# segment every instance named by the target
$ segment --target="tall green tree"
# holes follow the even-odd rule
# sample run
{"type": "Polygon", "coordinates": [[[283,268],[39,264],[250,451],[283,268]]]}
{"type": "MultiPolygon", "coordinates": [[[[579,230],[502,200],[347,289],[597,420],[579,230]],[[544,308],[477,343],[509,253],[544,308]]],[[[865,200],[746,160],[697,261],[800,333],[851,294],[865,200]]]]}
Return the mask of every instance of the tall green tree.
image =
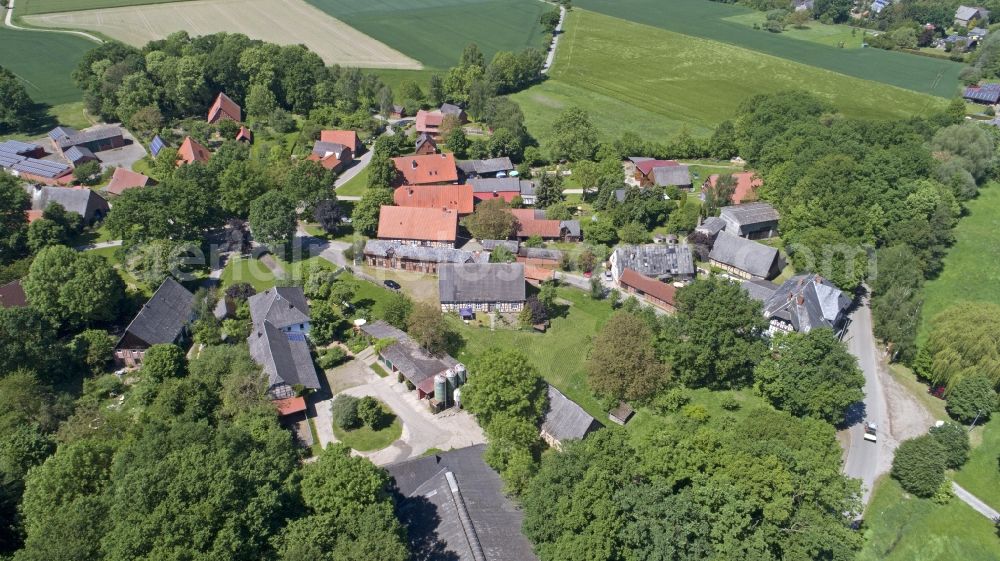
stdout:
{"type": "Polygon", "coordinates": [[[933,317],[930,322],[928,339],[920,349],[914,365],[918,375],[934,384],[951,386],[968,374],[979,374],[988,377],[995,386],[1000,382],[1000,325],[1000,306],[990,303],[978,302],[955,304],[933,317]]]}
{"type": "Polygon", "coordinates": [[[463,406],[476,415],[480,422],[488,426],[497,415],[506,415],[522,419],[536,426],[541,420],[547,405],[547,384],[525,355],[518,351],[496,347],[491,347],[481,353],[469,367],[472,374],[463,390],[463,406]]]}
{"type": "Polygon", "coordinates": [[[24,86],[10,70],[0,66],[0,99],[5,100],[0,109],[0,132],[16,131],[26,126],[32,115],[33,103],[24,86]]]}
{"type": "Polygon", "coordinates": [[[571,107],[562,111],[556,118],[552,126],[552,130],[548,148],[553,159],[558,160],[580,161],[592,159],[596,153],[598,146],[598,135],[596,127],[591,123],[589,114],[584,110],[578,107],[571,107]]]}
{"type": "Polygon", "coordinates": [[[557,173],[544,173],[540,179],[536,191],[536,207],[543,209],[566,200],[563,191],[563,185],[562,176],[557,173]]]}
{"type": "Polygon", "coordinates": [[[893,460],[891,474],[906,491],[920,497],[930,497],[946,482],[944,473],[946,461],[945,450],[941,444],[931,434],[922,436],[903,441],[896,450],[893,460]]]}
{"type": "Polygon", "coordinates": [[[385,188],[369,188],[362,196],[361,200],[354,206],[351,217],[355,231],[365,236],[373,237],[377,233],[380,211],[382,206],[390,206],[394,204],[393,191],[385,188]]]}
{"type": "Polygon", "coordinates": [[[231,163],[219,176],[219,206],[233,215],[243,218],[247,217],[253,201],[274,187],[265,167],[257,161],[243,160],[238,160],[231,163]]]}
{"type": "Polygon", "coordinates": [[[0,176],[0,262],[6,263],[12,260],[20,254],[25,244],[28,223],[25,212],[30,208],[30,199],[27,193],[21,188],[17,179],[3,172],[0,176]]]}
{"type": "Polygon", "coordinates": [[[517,222],[515,217],[509,210],[507,203],[503,199],[497,198],[484,201],[477,206],[474,213],[464,219],[463,224],[475,238],[482,240],[488,239],[493,240],[505,240],[514,234],[517,222]]]}
{"type": "Polygon", "coordinates": [[[249,223],[254,236],[260,242],[267,245],[279,245],[290,241],[294,236],[297,225],[296,210],[294,204],[287,194],[280,191],[269,191],[256,199],[251,203],[249,211],[249,223]]]}
{"type": "Polygon", "coordinates": [[[38,253],[23,283],[24,290],[33,307],[54,324],[64,328],[111,320],[117,317],[118,306],[124,296],[124,283],[118,274],[104,258],[97,254],[75,251],[64,246],[53,246],[44,249],[38,253]]]}
{"type": "Polygon", "coordinates": [[[337,202],[333,189],[336,177],[334,173],[326,169],[318,163],[306,160],[302,160],[293,165],[286,174],[282,185],[286,191],[292,194],[296,202],[311,208],[321,201],[326,200],[337,202]]]}
{"type": "Polygon", "coordinates": [[[670,379],[669,368],[658,360],[654,346],[654,335],[644,320],[627,312],[621,311],[614,314],[604,325],[594,339],[586,365],[588,383],[594,392],[599,395],[618,399],[647,400],[664,388],[670,379]]]}

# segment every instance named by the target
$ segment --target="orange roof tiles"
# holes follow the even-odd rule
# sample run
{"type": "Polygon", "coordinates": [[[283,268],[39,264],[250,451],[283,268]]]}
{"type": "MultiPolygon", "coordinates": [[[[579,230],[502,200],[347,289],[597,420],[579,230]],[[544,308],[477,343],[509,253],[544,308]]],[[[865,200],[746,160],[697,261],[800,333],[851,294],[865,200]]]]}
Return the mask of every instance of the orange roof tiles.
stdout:
{"type": "Polygon", "coordinates": [[[211,156],[211,152],[206,148],[188,135],[178,150],[178,156],[177,165],[188,164],[198,161],[203,162],[208,161],[211,156]]]}
{"type": "Polygon", "coordinates": [[[382,239],[416,240],[442,242],[454,242],[457,234],[457,212],[436,208],[405,207],[395,206],[382,206],[380,212],[377,238],[382,239]]]}
{"type": "Polygon", "coordinates": [[[458,173],[453,153],[435,154],[408,156],[393,158],[394,165],[403,176],[405,185],[420,185],[453,183],[458,181],[458,173]]]}
{"type": "MultiPolygon", "coordinates": [[[[761,179],[753,172],[741,172],[732,174],[736,182],[736,188],[731,198],[732,204],[739,204],[743,202],[749,202],[757,199],[755,191],[763,184],[761,179]]],[[[712,174],[708,179],[707,183],[714,188],[720,176],[719,174],[712,174]]]]}
{"type": "Polygon", "coordinates": [[[472,185],[415,185],[411,186],[401,186],[394,191],[394,201],[397,206],[404,207],[437,208],[445,208],[456,211],[460,214],[469,214],[473,212],[474,202],[472,185]]]}
{"type": "Polygon", "coordinates": [[[106,189],[107,192],[115,195],[119,195],[127,189],[143,187],[148,186],[152,182],[150,178],[144,175],[125,168],[116,168],[113,175],[112,179],[106,189]]]}
{"type": "Polygon", "coordinates": [[[272,402],[277,408],[279,416],[283,416],[301,412],[306,410],[306,404],[304,398],[300,396],[290,398],[278,399],[272,402]]]}
{"type": "Polygon", "coordinates": [[[354,152],[358,151],[360,147],[360,142],[357,133],[351,130],[321,130],[320,141],[341,144],[349,148],[354,152]]]}
{"type": "Polygon", "coordinates": [[[437,132],[443,121],[444,115],[440,110],[429,111],[423,110],[418,110],[415,121],[415,127],[418,133],[428,132],[433,133],[437,132]]]}
{"type": "Polygon", "coordinates": [[[40,210],[29,210],[25,211],[28,223],[30,223],[42,218],[44,211],[40,210]]]}
{"type": "Polygon", "coordinates": [[[220,92],[208,113],[207,121],[213,124],[218,122],[223,119],[228,119],[239,122],[242,116],[240,106],[236,103],[224,93],[220,92]]]}
{"type": "Polygon", "coordinates": [[[535,218],[535,210],[531,209],[511,209],[511,212],[517,220],[517,237],[525,237],[538,236],[544,238],[558,238],[561,234],[561,222],[558,220],[541,219],[535,218]]]}
{"type": "Polygon", "coordinates": [[[677,289],[674,286],[646,276],[631,269],[625,268],[620,277],[620,283],[629,286],[665,303],[670,306],[674,306],[676,293],[677,289]]]}
{"type": "Polygon", "coordinates": [[[545,268],[527,265],[524,268],[525,279],[541,282],[545,282],[551,279],[554,275],[554,270],[545,268]]]}
{"type": "Polygon", "coordinates": [[[344,162],[334,154],[331,154],[325,157],[315,153],[311,153],[306,160],[319,162],[325,169],[332,170],[337,170],[344,162]]]}
{"type": "Polygon", "coordinates": [[[241,126],[236,136],[236,141],[240,141],[253,142],[253,133],[247,126],[241,126]]]}

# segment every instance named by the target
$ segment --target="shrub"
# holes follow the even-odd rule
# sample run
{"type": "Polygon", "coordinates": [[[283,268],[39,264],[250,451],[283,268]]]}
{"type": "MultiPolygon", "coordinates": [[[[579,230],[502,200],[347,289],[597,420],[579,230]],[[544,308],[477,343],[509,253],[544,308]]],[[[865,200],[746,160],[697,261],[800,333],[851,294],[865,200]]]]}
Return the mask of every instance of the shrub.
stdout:
{"type": "Polygon", "coordinates": [[[697,404],[690,404],[683,407],[681,411],[682,415],[694,421],[702,423],[707,421],[710,417],[708,410],[703,405],[697,404]]]}
{"type": "Polygon", "coordinates": [[[891,475],[900,483],[904,490],[917,496],[927,498],[933,496],[940,488],[945,479],[944,475],[945,465],[945,451],[941,444],[933,437],[929,435],[925,435],[904,441],[897,449],[892,466],[891,475]]]}
{"type": "Polygon", "coordinates": [[[944,423],[943,425],[932,427],[928,433],[943,447],[945,455],[945,464],[947,468],[953,469],[957,469],[964,465],[968,458],[970,450],[970,444],[967,431],[961,426],[954,423],[944,423]]]}
{"type": "Polygon", "coordinates": [[[344,430],[352,430],[359,427],[362,424],[359,416],[359,400],[353,396],[345,395],[340,395],[335,398],[331,407],[333,421],[334,425],[344,430]]]}
{"type": "Polygon", "coordinates": [[[734,411],[739,410],[741,406],[738,400],[733,396],[727,396],[720,404],[723,409],[729,411],[734,411]]]}
{"type": "Polygon", "coordinates": [[[690,398],[686,391],[682,388],[672,388],[658,395],[653,401],[653,406],[660,414],[666,414],[674,412],[678,410],[689,402],[690,398]]]}
{"type": "Polygon", "coordinates": [[[938,504],[943,505],[948,503],[954,495],[951,485],[951,482],[945,479],[932,497],[933,501],[938,504]]]}
{"type": "Polygon", "coordinates": [[[320,356],[319,361],[319,366],[325,370],[332,368],[344,362],[347,356],[344,350],[338,347],[332,347],[320,356]]]}
{"type": "Polygon", "coordinates": [[[372,397],[367,396],[360,399],[357,404],[357,413],[361,422],[373,430],[381,430],[391,423],[392,417],[384,408],[381,403],[372,397]]]}
{"type": "Polygon", "coordinates": [[[947,394],[947,403],[946,408],[949,414],[956,420],[964,424],[970,423],[979,416],[979,422],[986,422],[997,405],[997,394],[993,387],[993,383],[988,377],[981,375],[968,375],[960,378],[947,394]]]}

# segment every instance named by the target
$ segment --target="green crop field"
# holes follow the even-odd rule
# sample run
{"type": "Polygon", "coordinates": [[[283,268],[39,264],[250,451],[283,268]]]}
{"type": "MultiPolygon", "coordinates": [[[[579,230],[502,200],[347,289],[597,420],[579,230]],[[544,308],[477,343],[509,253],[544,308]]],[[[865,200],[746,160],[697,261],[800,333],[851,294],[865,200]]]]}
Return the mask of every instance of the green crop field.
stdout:
{"type": "Polygon", "coordinates": [[[979,301],[1000,304],[1000,232],[1000,184],[991,183],[981,189],[979,197],[967,204],[968,214],[961,218],[955,230],[956,242],[945,257],[943,269],[939,277],[926,284],[920,339],[926,336],[932,318],[956,301],[979,301]]]}
{"type": "Polygon", "coordinates": [[[542,46],[543,32],[539,23],[540,15],[553,7],[538,0],[423,0],[419,3],[412,0],[376,0],[361,2],[354,0],[306,0],[311,4],[379,41],[433,68],[446,68],[457,64],[464,46],[476,42],[488,61],[498,50],[518,51],[530,46],[542,46]]]}
{"type": "Polygon", "coordinates": [[[634,131],[649,139],[664,141],[685,125],[693,134],[703,135],[734,113],[741,101],[754,94],[801,88],[826,98],[848,116],[881,118],[913,116],[944,105],[943,99],[844,75],[711,40],[692,37],[583,10],[571,11],[567,31],[561,40],[550,80],[512,96],[521,106],[531,132],[543,141],[560,109],[577,104],[588,111],[604,138],[615,137],[625,131],[634,131]]]}
{"type": "Polygon", "coordinates": [[[20,16],[38,14],[74,11],[155,4],[181,1],[185,0],[16,0],[16,15],[20,16]]]}
{"type": "MultiPolygon", "coordinates": [[[[0,65],[12,71],[25,85],[29,95],[36,102],[54,105],[79,101],[83,95],[72,82],[71,74],[83,54],[97,45],[93,42],[75,35],[60,33],[14,30],[0,25],[0,65]]],[[[1,17],[4,10],[0,10],[1,17]]]]}
{"type": "Polygon", "coordinates": [[[580,0],[573,3],[578,7],[668,30],[736,45],[782,58],[860,78],[880,82],[924,93],[950,98],[958,93],[958,74],[964,65],[949,61],[872,48],[860,49],[840,49],[820,42],[804,41],[782,34],[776,34],[754,29],[743,22],[728,19],[751,12],[747,8],[705,0],[580,0]]]}

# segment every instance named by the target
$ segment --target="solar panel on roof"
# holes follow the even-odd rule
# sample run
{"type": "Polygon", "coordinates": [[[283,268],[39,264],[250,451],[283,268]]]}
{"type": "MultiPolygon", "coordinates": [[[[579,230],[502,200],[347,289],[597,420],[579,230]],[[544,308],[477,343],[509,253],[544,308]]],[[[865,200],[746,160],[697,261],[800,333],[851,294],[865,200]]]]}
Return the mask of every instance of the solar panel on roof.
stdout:
{"type": "Polygon", "coordinates": [[[15,164],[20,162],[26,159],[25,157],[19,155],[13,154],[4,153],[0,152],[0,167],[9,168],[15,164]]]}
{"type": "Polygon", "coordinates": [[[62,176],[70,171],[70,167],[60,163],[30,158],[27,158],[13,165],[11,168],[17,171],[50,178],[54,178],[62,176]]]}
{"type": "Polygon", "coordinates": [[[158,134],[153,139],[150,145],[150,151],[155,158],[161,150],[167,146],[158,134]]]}
{"type": "Polygon", "coordinates": [[[300,333],[289,333],[288,332],[287,337],[289,341],[300,341],[304,342],[306,340],[304,335],[300,333]]]}
{"type": "Polygon", "coordinates": [[[34,151],[40,148],[38,145],[14,140],[9,140],[4,142],[0,143],[0,153],[6,153],[18,155],[34,151]]]}

